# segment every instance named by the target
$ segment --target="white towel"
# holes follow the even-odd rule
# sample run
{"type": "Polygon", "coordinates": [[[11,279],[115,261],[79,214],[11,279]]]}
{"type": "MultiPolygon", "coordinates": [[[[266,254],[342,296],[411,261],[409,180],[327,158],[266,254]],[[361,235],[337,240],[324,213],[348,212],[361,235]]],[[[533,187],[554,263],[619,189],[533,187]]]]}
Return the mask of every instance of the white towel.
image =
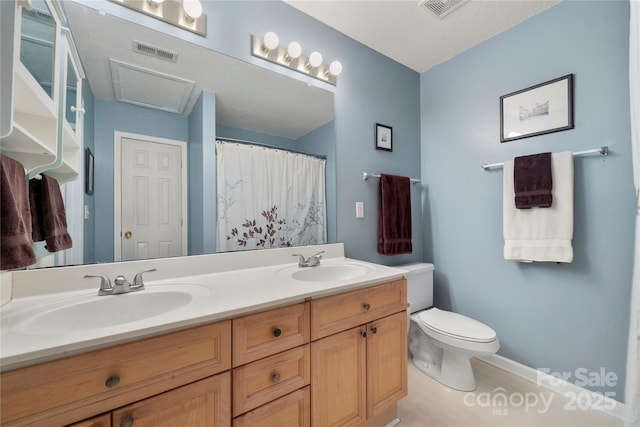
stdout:
{"type": "Polygon", "coordinates": [[[514,160],[504,162],[503,193],[503,214],[504,258],[508,260],[514,260],[526,262],[561,262],[568,263],[572,262],[573,256],[572,240],[573,234],[573,190],[574,184],[573,161],[572,152],[552,153],[552,162],[553,202],[551,207],[547,208],[516,209],[514,199],[514,160]]]}

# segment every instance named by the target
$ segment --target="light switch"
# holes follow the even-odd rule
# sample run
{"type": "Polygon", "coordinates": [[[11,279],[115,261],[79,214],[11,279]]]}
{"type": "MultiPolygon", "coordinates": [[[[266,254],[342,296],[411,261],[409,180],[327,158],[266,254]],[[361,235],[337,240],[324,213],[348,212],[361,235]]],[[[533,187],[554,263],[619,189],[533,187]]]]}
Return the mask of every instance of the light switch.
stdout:
{"type": "Polygon", "coordinates": [[[84,219],[87,220],[89,219],[90,215],[90,210],[88,205],[84,205],[84,219]]]}
{"type": "Polygon", "coordinates": [[[363,202],[356,202],[356,218],[364,218],[364,206],[363,202]]]}

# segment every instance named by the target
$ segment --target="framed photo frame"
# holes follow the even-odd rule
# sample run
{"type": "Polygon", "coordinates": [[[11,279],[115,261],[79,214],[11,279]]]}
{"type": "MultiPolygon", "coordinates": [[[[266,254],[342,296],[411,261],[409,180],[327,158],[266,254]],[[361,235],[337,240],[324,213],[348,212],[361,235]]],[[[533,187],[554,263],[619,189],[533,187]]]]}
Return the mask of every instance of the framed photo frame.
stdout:
{"type": "Polygon", "coordinates": [[[501,143],[575,128],[574,127],[573,91],[573,73],[502,96],[500,98],[500,139],[501,143]]]}
{"type": "Polygon", "coordinates": [[[94,189],[94,160],[95,162],[94,156],[88,146],[85,150],[85,193],[88,195],[93,195],[94,189]]]}
{"type": "Polygon", "coordinates": [[[392,127],[376,123],[375,130],[375,148],[381,150],[392,151],[392,127]]]}

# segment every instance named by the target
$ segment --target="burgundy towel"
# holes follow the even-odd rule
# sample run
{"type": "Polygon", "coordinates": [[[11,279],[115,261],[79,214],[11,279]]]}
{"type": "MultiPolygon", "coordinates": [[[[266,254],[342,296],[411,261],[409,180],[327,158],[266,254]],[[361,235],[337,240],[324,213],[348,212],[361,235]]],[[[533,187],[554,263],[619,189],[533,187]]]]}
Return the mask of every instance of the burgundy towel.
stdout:
{"type": "Polygon", "coordinates": [[[518,157],[514,158],[514,181],[515,203],[517,209],[527,209],[534,207],[549,208],[552,204],[552,185],[551,152],[518,157]]]}
{"type": "Polygon", "coordinates": [[[378,240],[377,251],[382,254],[387,255],[391,255],[412,253],[411,206],[410,179],[406,177],[391,175],[381,174],[379,182],[378,227],[378,240]]]}
{"type": "Polygon", "coordinates": [[[19,162],[0,154],[0,225],[0,269],[5,270],[23,267],[36,263],[36,259],[32,244],[31,231],[31,220],[24,167],[19,162]]]}
{"type": "Polygon", "coordinates": [[[58,182],[54,179],[42,173],[42,180],[31,179],[29,183],[31,207],[32,225],[32,236],[34,241],[40,241],[45,240],[46,244],[45,248],[50,252],[54,252],[70,248],[72,247],[72,240],[67,231],[66,213],[58,182]]]}

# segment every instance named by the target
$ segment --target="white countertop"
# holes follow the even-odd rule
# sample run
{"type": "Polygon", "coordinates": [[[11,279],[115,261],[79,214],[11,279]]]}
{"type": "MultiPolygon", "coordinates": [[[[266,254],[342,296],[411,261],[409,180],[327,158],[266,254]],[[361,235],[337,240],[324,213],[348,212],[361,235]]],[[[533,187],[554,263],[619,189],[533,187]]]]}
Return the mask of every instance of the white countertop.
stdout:
{"type": "MultiPolygon", "coordinates": [[[[304,301],[398,279],[405,274],[405,270],[336,256],[321,260],[322,266],[350,264],[363,267],[367,272],[355,278],[326,281],[304,281],[293,278],[292,273],[298,271],[297,263],[287,263],[193,275],[186,275],[153,280],[150,274],[145,279],[146,289],[135,293],[97,297],[97,279],[88,286],[85,279],[81,289],[70,290],[67,283],[59,293],[50,289],[47,293],[30,293],[22,290],[0,309],[1,332],[0,353],[0,368],[4,371],[139,339],[211,322],[227,319],[250,313],[304,301]],[[75,318],[64,330],[56,330],[54,325],[47,325],[41,330],[26,327],[25,319],[39,315],[57,304],[70,304],[70,302],[102,298],[120,299],[170,289],[178,290],[186,284],[190,290],[196,289],[196,296],[193,301],[179,308],[147,318],[105,327],[87,328],[90,319],[75,318]]],[[[280,259],[289,260],[291,255],[287,250],[280,259]]],[[[160,269],[163,263],[158,259],[160,269]]],[[[114,319],[120,314],[113,313],[114,319]]]]}

